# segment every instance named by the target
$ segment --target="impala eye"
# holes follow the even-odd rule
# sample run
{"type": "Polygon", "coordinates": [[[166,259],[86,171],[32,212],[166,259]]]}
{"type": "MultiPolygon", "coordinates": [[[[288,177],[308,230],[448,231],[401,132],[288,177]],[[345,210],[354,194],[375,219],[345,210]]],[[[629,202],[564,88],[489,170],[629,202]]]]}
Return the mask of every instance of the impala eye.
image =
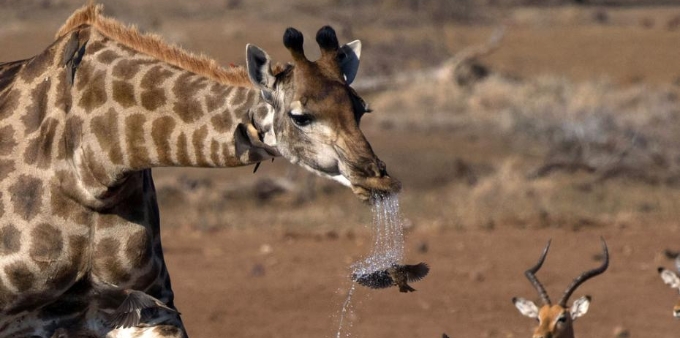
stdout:
{"type": "Polygon", "coordinates": [[[288,114],[289,116],[297,126],[303,127],[308,125],[312,123],[313,121],[313,116],[309,114],[292,114],[290,111],[288,114]]]}
{"type": "Polygon", "coordinates": [[[566,322],[567,321],[567,317],[566,314],[564,314],[560,315],[557,319],[557,322],[562,324],[566,322]]]}

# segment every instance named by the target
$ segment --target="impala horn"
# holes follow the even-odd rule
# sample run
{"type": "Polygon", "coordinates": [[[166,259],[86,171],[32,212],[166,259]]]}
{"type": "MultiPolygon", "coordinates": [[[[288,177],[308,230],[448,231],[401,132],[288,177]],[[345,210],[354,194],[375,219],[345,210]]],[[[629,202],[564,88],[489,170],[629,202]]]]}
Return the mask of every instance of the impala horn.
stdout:
{"type": "Polygon", "coordinates": [[[601,237],[602,244],[604,256],[604,261],[600,267],[587,271],[583,273],[579,276],[573,280],[572,284],[567,288],[562,297],[559,303],[560,306],[565,307],[567,302],[574,291],[583,283],[589,279],[594,277],[602,273],[607,270],[609,263],[609,255],[607,246],[605,240],[601,237]]]}
{"type": "Polygon", "coordinates": [[[544,305],[551,305],[550,299],[544,287],[539,281],[535,275],[535,274],[541,267],[544,261],[550,246],[552,240],[549,240],[540,257],[536,265],[529,269],[525,271],[525,275],[538,292],[544,305]]]}

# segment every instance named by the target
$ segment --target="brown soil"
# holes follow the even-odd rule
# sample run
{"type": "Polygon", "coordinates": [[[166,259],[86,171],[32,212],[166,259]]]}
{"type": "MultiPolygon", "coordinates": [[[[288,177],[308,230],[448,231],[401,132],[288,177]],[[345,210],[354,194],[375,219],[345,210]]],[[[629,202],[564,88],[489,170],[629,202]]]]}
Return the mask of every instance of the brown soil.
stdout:
{"type": "MultiPolygon", "coordinates": [[[[572,300],[586,294],[593,295],[590,311],[574,324],[579,337],[615,337],[615,331],[628,330],[631,337],[677,337],[677,324],[670,316],[676,293],[663,285],[656,272],[657,265],[671,266],[660,253],[659,248],[677,246],[678,227],[655,224],[653,230],[609,227],[576,231],[558,229],[528,230],[516,229],[458,231],[450,229],[422,229],[407,234],[407,262],[427,262],[432,270],[424,280],[411,284],[418,292],[403,294],[396,289],[372,290],[357,286],[351,302],[342,337],[440,337],[444,331],[451,337],[529,337],[535,322],[520,315],[511,303],[512,297],[517,296],[538,300],[537,294],[523,275],[523,271],[535,263],[547,239],[552,238],[553,244],[543,269],[537,274],[556,302],[574,276],[601,263],[593,258],[601,253],[598,235],[607,238],[612,258],[609,270],[603,275],[585,283],[573,294],[572,300]]],[[[173,229],[164,233],[164,244],[179,308],[191,337],[336,337],[341,311],[351,286],[349,265],[370,252],[370,235],[365,230],[333,232],[299,232],[248,230],[224,230],[216,232],[188,232],[173,229]]]]}

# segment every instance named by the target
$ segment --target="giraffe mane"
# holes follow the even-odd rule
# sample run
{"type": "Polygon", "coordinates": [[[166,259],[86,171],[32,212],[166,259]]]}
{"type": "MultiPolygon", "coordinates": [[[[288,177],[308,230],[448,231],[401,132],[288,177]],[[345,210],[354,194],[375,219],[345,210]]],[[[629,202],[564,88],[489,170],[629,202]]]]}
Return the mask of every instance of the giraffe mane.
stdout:
{"type": "MultiPolygon", "coordinates": [[[[240,66],[225,68],[219,65],[215,60],[203,55],[197,55],[187,51],[177,45],[165,43],[159,35],[142,33],[133,25],[126,25],[112,18],[102,15],[103,5],[90,3],[76,10],[58,31],[55,38],[59,38],[82,25],[88,25],[96,29],[105,36],[139,52],[146,54],[175,66],[224,84],[243,87],[253,87],[244,68],[240,66]]],[[[276,64],[274,71],[275,75],[285,67],[276,64]]]]}

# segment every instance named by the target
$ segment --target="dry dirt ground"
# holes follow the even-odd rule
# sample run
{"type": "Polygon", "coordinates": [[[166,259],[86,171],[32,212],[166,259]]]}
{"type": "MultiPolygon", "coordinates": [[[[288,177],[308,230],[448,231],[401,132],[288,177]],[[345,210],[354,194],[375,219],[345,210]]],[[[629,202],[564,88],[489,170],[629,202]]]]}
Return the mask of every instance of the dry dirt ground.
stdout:
{"type": "MultiPolygon", "coordinates": [[[[680,327],[670,313],[678,294],[662,283],[655,269],[660,266],[672,267],[663,250],[680,250],[680,191],[674,142],[664,145],[663,130],[672,131],[680,114],[677,99],[680,76],[680,6],[572,7],[476,7],[477,1],[464,1],[469,7],[449,8],[446,1],[408,2],[410,6],[395,6],[395,1],[218,1],[192,2],[175,0],[152,3],[128,1],[105,2],[109,14],[159,34],[194,51],[204,52],[221,62],[242,64],[245,44],[249,42],[265,47],[276,60],[289,60],[280,41],[285,26],[297,26],[310,37],[324,23],[334,24],[344,41],[360,37],[364,42],[361,78],[433,67],[467,46],[483,43],[498,25],[507,27],[501,48],[481,61],[502,78],[503,90],[483,83],[472,89],[451,89],[457,101],[433,104],[434,99],[408,87],[367,95],[368,102],[376,102],[375,113],[366,117],[361,126],[390,173],[403,181],[404,189],[399,198],[406,227],[406,262],[428,262],[431,275],[412,285],[419,291],[404,295],[393,289],[374,291],[356,286],[340,337],[440,337],[443,332],[453,337],[529,337],[535,321],[521,316],[510,302],[513,295],[539,300],[522,272],[534,263],[548,238],[554,243],[539,277],[555,301],[576,275],[599,264],[600,235],[608,241],[612,260],[608,272],[584,284],[573,296],[593,295],[590,312],[574,324],[579,337],[677,338],[680,327]],[[524,135],[521,127],[499,128],[509,116],[521,116],[503,106],[512,100],[493,100],[496,95],[518,96],[551,91],[546,108],[559,101],[592,99],[614,117],[620,108],[634,118],[646,119],[638,131],[647,136],[644,146],[624,147],[622,153],[651,154],[655,177],[643,168],[605,177],[601,172],[561,171],[531,180],[527,174],[544,163],[552,148],[532,137],[536,124],[524,135]],[[603,92],[583,98],[579,91],[590,86],[603,92]],[[483,117],[475,115],[476,107],[489,110],[483,117]],[[457,115],[457,108],[471,111],[457,115]]],[[[350,289],[350,265],[371,252],[371,210],[340,186],[308,176],[280,160],[263,164],[255,175],[250,168],[219,169],[155,169],[161,207],[163,242],[179,309],[191,337],[337,337],[342,308],[350,289]]],[[[0,62],[28,57],[48,45],[54,32],[81,1],[0,1],[0,62]]],[[[450,89],[451,83],[424,83],[418,89],[427,93],[450,89]]]]}

